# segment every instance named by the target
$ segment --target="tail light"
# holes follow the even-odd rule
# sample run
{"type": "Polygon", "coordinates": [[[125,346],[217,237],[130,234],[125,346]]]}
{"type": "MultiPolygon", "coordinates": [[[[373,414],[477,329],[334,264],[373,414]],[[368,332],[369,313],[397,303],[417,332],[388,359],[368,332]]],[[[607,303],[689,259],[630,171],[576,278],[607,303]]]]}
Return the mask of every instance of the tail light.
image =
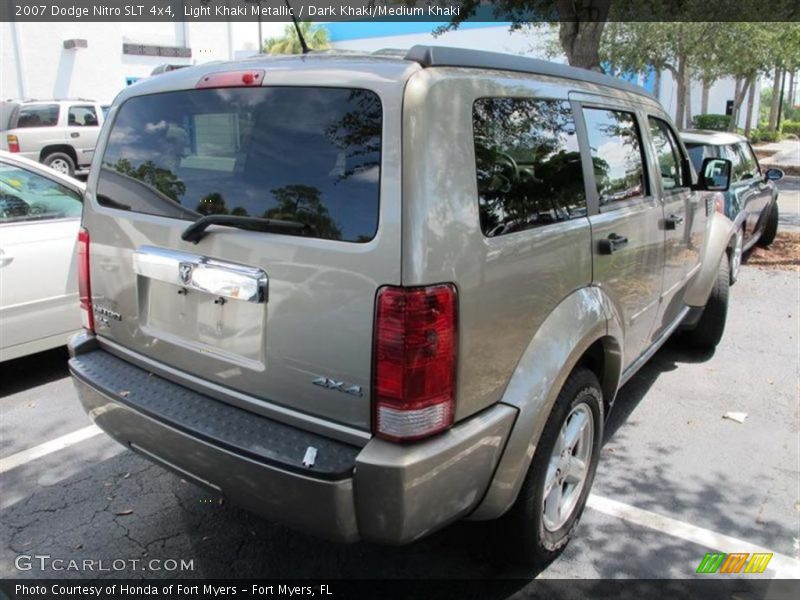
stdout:
{"type": "Polygon", "coordinates": [[[12,153],[19,153],[20,151],[19,142],[17,136],[9,134],[7,137],[7,141],[8,151],[12,153]]]}
{"type": "Polygon", "coordinates": [[[457,294],[454,286],[446,284],[420,288],[384,287],[378,292],[374,333],[373,374],[373,426],[377,436],[393,441],[408,441],[430,436],[451,426],[454,418],[457,347],[457,294]]]}
{"type": "Polygon", "coordinates": [[[81,228],[78,235],[77,246],[78,278],[78,289],[83,322],[83,326],[94,334],[94,322],[90,280],[90,238],[88,230],[81,228]]]}

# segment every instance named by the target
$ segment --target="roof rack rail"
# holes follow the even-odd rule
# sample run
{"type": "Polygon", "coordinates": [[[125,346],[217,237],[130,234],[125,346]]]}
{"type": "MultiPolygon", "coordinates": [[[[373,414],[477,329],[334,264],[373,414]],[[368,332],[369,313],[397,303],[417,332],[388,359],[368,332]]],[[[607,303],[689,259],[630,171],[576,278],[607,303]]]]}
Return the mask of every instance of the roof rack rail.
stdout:
{"type": "Polygon", "coordinates": [[[439,46],[415,45],[408,50],[403,58],[417,63],[424,68],[441,66],[452,67],[479,68],[543,75],[588,82],[642,95],[651,98],[651,94],[641,87],[611,76],[594,71],[523,56],[468,49],[439,46]]]}

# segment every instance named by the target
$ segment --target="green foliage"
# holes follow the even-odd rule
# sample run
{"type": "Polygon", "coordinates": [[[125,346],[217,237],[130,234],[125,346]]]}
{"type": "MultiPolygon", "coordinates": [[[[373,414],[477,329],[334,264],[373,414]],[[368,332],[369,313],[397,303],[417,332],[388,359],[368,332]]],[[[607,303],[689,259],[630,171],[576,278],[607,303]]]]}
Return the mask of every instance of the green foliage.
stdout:
{"type": "Polygon", "coordinates": [[[730,124],[730,116],[722,114],[705,114],[701,115],[695,115],[693,122],[693,126],[698,129],[721,131],[728,131],[730,124]]]}
{"type": "MultiPolygon", "coordinates": [[[[302,48],[294,24],[287,24],[284,29],[283,37],[267,39],[264,44],[264,52],[271,54],[302,54],[302,48]]],[[[299,23],[300,29],[309,48],[313,50],[322,50],[330,48],[329,31],[324,27],[314,25],[309,21],[303,21],[299,23]]]]}
{"type": "Polygon", "coordinates": [[[787,120],[782,123],[781,130],[783,134],[792,134],[790,135],[800,136],[800,121],[793,121],[787,120]]]}
{"type": "Polygon", "coordinates": [[[765,128],[760,129],[755,129],[751,131],[750,140],[753,143],[768,143],[780,141],[781,137],[780,132],[775,131],[771,131],[765,128]]]}

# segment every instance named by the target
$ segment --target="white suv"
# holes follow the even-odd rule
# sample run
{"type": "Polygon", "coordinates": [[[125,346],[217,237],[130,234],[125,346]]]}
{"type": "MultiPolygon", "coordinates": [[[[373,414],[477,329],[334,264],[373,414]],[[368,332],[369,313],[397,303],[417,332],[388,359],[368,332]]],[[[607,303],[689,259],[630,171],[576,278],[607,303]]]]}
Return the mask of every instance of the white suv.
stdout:
{"type": "Polygon", "coordinates": [[[0,137],[0,149],[40,162],[66,175],[74,175],[75,171],[90,165],[104,116],[102,106],[93,100],[77,99],[73,100],[31,100],[3,102],[0,113],[7,116],[0,124],[4,131],[0,137]]]}

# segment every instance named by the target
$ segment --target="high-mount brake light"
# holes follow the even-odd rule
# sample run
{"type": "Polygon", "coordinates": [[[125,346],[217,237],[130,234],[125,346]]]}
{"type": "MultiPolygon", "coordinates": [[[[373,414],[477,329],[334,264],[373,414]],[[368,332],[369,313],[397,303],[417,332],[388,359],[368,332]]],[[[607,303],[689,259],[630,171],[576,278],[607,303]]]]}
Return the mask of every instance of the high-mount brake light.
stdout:
{"type": "Polygon", "coordinates": [[[264,77],[264,70],[241,70],[239,71],[234,71],[211,73],[204,76],[200,79],[196,85],[196,89],[211,88],[242,87],[260,86],[264,77]]]}

